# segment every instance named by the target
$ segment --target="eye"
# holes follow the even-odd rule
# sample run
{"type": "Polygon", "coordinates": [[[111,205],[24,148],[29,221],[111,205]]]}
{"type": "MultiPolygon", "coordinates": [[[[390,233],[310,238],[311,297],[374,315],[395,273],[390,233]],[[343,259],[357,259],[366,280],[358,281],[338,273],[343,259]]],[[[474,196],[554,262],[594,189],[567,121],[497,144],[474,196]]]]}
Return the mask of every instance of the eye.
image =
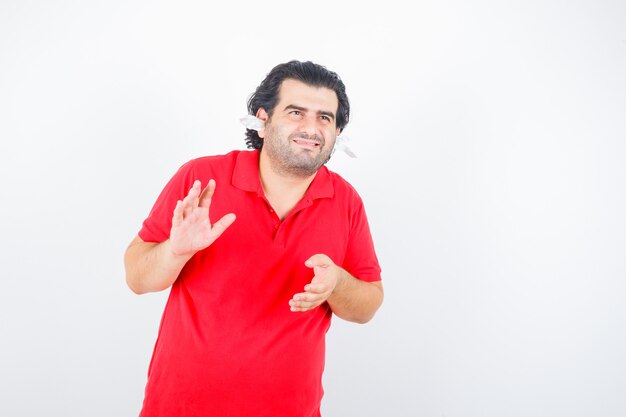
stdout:
{"type": "Polygon", "coordinates": [[[328,123],[332,122],[332,121],[331,117],[326,115],[323,115],[319,117],[323,120],[323,121],[328,123]]]}
{"type": "Polygon", "coordinates": [[[299,110],[295,110],[291,109],[287,114],[289,119],[293,121],[297,121],[301,120],[304,116],[303,112],[299,110]]]}

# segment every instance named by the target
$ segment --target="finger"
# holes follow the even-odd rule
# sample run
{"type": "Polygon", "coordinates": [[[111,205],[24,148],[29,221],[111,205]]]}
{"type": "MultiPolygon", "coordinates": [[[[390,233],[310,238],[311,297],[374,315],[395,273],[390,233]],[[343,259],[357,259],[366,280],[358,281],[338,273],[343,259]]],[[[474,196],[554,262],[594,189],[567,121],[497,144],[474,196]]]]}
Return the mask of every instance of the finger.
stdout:
{"type": "Polygon", "coordinates": [[[201,184],[199,180],[195,180],[187,195],[183,200],[182,203],[183,214],[184,218],[188,217],[191,213],[196,206],[197,208],[197,200],[200,190],[200,186],[201,184]]]}
{"type": "Polygon", "coordinates": [[[322,267],[326,267],[333,264],[332,260],[326,255],[324,254],[316,254],[311,257],[305,261],[305,266],[312,268],[317,266],[322,267]]]}
{"type": "Polygon", "coordinates": [[[299,302],[304,300],[306,296],[306,293],[297,293],[299,294],[295,294],[292,298],[291,301],[293,301],[297,304],[299,302]]]}
{"type": "Polygon", "coordinates": [[[326,299],[326,294],[306,293],[300,293],[295,295],[292,299],[293,303],[292,304],[296,306],[303,307],[307,307],[313,305],[318,305],[326,299]]]}
{"type": "Polygon", "coordinates": [[[329,286],[327,285],[310,283],[312,284],[308,284],[304,287],[304,291],[317,294],[321,294],[329,291],[329,286]]]}
{"type": "Polygon", "coordinates": [[[212,241],[218,238],[236,219],[236,214],[230,213],[223,216],[219,221],[212,225],[211,233],[212,241]]]}
{"type": "Polygon", "coordinates": [[[200,193],[201,183],[199,180],[195,180],[187,195],[183,201],[186,205],[193,203],[193,201],[197,199],[200,193]]]}
{"type": "Polygon", "coordinates": [[[312,309],[318,307],[316,306],[312,307],[290,307],[290,310],[293,312],[304,312],[312,310],[312,309]]]}
{"type": "Polygon", "coordinates": [[[207,209],[210,205],[211,199],[214,193],[216,185],[215,181],[212,179],[210,179],[207,186],[202,192],[200,196],[199,197],[199,206],[202,207],[207,207],[207,209]]]}
{"type": "Polygon", "coordinates": [[[304,306],[303,302],[297,302],[293,300],[290,300],[289,304],[291,312],[292,311],[306,311],[310,309],[311,307],[307,305],[308,306],[304,306]]]}
{"type": "Polygon", "coordinates": [[[189,195],[192,208],[198,207],[199,201],[199,197],[201,190],[201,181],[197,180],[195,180],[191,189],[190,190],[189,195]]]}
{"type": "Polygon", "coordinates": [[[183,205],[183,208],[189,205],[192,199],[194,198],[193,195],[195,184],[195,182],[189,190],[187,194],[183,199],[182,201],[183,205]]]}
{"type": "Polygon", "coordinates": [[[194,180],[194,181],[191,188],[190,189],[188,195],[195,195],[195,196],[199,195],[199,193],[201,186],[201,181],[199,180],[194,180]]]}
{"type": "Polygon", "coordinates": [[[313,301],[298,301],[290,300],[289,304],[290,306],[291,311],[307,311],[315,308],[319,306],[324,300],[322,299],[317,299],[313,301]]]}
{"type": "Polygon", "coordinates": [[[182,201],[178,200],[174,209],[172,220],[172,227],[178,227],[183,221],[183,216],[182,201]]]}

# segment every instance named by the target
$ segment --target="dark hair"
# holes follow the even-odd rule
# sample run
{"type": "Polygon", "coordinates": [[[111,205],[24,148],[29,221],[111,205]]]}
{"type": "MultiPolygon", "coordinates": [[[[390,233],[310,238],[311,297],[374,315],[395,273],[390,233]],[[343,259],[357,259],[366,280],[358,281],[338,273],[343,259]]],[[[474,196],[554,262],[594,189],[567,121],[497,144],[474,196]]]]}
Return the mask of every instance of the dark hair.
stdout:
{"type": "MultiPolygon", "coordinates": [[[[279,89],[284,79],[294,79],[314,87],[322,87],[334,90],[338,99],[338,108],[336,118],[336,125],[341,131],[348,124],[350,107],[344,84],[336,73],[328,70],[322,66],[309,61],[303,62],[293,60],[274,67],[250,97],[247,104],[249,114],[254,116],[260,108],[264,108],[271,117],[278,100],[279,89]]],[[[262,149],[263,139],[259,137],[256,130],[246,129],[246,144],[249,149],[262,149]]]]}

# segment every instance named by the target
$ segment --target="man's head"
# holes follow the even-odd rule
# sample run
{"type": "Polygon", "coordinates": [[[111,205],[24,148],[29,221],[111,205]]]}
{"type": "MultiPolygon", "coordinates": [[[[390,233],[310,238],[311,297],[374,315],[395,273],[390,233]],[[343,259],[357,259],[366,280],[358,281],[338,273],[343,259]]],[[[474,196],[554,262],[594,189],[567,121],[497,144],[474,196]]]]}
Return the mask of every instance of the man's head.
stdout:
{"type": "Polygon", "coordinates": [[[338,100],[334,91],[325,87],[315,87],[294,79],[285,79],[281,85],[278,100],[274,108],[271,118],[264,108],[259,108],[255,116],[265,122],[264,128],[258,131],[259,137],[263,139],[263,145],[260,156],[260,168],[266,167],[275,173],[291,177],[308,178],[315,174],[330,158],[335,144],[336,138],[340,131],[336,124],[338,104],[338,100]]]}
{"type": "MultiPolygon", "coordinates": [[[[322,66],[309,61],[301,62],[296,60],[275,66],[258,87],[248,101],[248,112],[252,115],[257,115],[260,109],[264,109],[270,121],[279,100],[280,89],[284,81],[288,79],[299,81],[311,87],[330,89],[337,95],[338,107],[334,111],[336,128],[341,132],[345,127],[349,120],[350,107],[344,84],[336,73],[328,70],[322,66]]],[[[248,129],[246,133],[246,143],[248,148],[259,149],[263,148],[263,139],[256,131],[248,129]]]]}

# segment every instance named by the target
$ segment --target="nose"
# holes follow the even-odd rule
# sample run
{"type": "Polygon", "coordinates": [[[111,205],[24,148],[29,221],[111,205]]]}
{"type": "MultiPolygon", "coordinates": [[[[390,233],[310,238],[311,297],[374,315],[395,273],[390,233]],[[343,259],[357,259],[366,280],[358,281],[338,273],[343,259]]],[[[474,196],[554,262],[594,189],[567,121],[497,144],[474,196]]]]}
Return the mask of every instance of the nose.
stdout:
{"type": "Polygon", "coordinates": [[[319,131],[318,120],[317,122],[317,117],[312,117],[308,116],[310,117],[304,117],[302,120],[301,127],[301,131],[306,133],[307,135],[312,136],[318,135],[319,131]]]}

